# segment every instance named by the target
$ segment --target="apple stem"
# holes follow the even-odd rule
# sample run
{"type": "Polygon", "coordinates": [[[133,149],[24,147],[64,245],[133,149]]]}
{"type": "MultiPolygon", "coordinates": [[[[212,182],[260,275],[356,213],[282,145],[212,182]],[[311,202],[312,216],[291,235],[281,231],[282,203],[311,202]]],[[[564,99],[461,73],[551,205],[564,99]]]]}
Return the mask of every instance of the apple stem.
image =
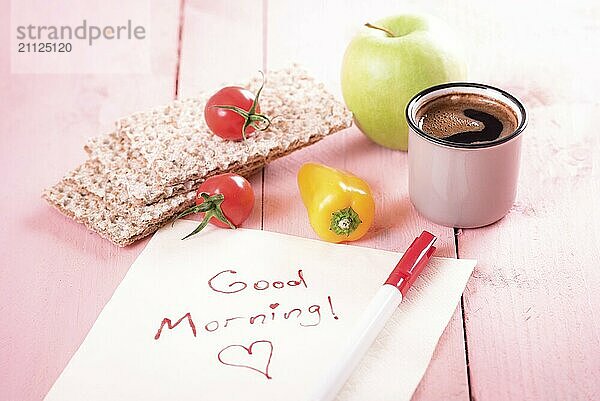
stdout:
{"type": "Polygon", "coordinates": [[[369,23],[366,23],[365,25],[366,27],[376,29],[384,32],[390,37],[395,37],[395,34],[389,30],[385,28],[373,25],[369,23]]]}

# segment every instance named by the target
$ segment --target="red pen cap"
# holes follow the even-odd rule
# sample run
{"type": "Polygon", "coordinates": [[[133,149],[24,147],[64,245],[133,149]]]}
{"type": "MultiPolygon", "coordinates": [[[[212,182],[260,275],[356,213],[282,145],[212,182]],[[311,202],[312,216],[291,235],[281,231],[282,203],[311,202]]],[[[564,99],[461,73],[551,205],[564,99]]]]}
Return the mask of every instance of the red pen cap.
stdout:
{"type": "Polygon", "coordinates": [[[404,297],[409,289],[428,262],[432,255],[436,249],[433,245],[437,238],[427,231],[423,231],[415,240],[406,251],[388,278],[385,283],[397,287],[404,297]]]}

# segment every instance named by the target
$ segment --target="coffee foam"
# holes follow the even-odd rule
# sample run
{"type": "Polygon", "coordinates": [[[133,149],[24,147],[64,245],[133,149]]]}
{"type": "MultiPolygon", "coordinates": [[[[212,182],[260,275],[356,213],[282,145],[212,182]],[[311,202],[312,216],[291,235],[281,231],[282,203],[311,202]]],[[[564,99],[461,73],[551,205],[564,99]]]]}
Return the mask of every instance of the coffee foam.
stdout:
{"type": "Polygon", "coordinates": [[[465,110],[471,109],[487,113],[497,118],[502,124],[503,128],[498,139],[509,135],[515,131],[518,123],[516,115],[510,107],[496,100],[481,95],[464,93],[462,94],[447,94],[431,100],[422,106],[418,111],[416,117],[419,127],[428,134],[443,139],[462,132],[473,132],[482,131],[485,127],[484,122],[465,116],[465,110]]]}

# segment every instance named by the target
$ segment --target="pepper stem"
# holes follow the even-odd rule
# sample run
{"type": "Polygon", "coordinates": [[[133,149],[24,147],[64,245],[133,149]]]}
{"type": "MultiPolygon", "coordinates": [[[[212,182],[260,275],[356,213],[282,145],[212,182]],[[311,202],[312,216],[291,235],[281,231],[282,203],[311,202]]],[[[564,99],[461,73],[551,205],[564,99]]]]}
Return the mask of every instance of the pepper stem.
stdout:
{"type": "Polygon", "coordinates": [[[348,236],[357,229],[357,228],[362,222],[359,217],[359,216],[351,207],[347,207],[349,208],[342,209],[332,213],[330,228],[335,234],[348,236]]]}
{"type": "Polygon", "coordinates": [[[186,216],[190,214],[203,212],[205,214],[203,219],[194,231],[182,238],[182,240],[186,239],[202,231],[208,224],[211,218],[215,218],[220,221],[226,224],[233,229],[237,229],[224,214],[222,210],[221,205],[225,199],[223,194],[208,195],[210,194],[203,192],[199,195],[205,200],[201,204],[193,206],[178,215],[176,219],[186,216]]]}
{"type": "Polygon", "coordinates": [[[390,37],[395,37],[396,35],[391,31],[383,27],[381,27],[368,23],[366,23],[365,26],[369,28],[376,29],[384,32],[390,37]]]}

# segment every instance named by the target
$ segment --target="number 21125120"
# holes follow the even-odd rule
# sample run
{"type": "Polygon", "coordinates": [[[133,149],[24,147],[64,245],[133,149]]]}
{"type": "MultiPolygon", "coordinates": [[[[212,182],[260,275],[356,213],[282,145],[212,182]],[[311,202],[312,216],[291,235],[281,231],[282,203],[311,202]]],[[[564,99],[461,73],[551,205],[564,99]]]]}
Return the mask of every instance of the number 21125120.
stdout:
{"type": "Polygon", "coordinates": [[[66,53],[71,52],[72,48],[71,43],[67,43],[59,42],[61,43],[45,42],[18,42],[18,53],[66,53]]]}

